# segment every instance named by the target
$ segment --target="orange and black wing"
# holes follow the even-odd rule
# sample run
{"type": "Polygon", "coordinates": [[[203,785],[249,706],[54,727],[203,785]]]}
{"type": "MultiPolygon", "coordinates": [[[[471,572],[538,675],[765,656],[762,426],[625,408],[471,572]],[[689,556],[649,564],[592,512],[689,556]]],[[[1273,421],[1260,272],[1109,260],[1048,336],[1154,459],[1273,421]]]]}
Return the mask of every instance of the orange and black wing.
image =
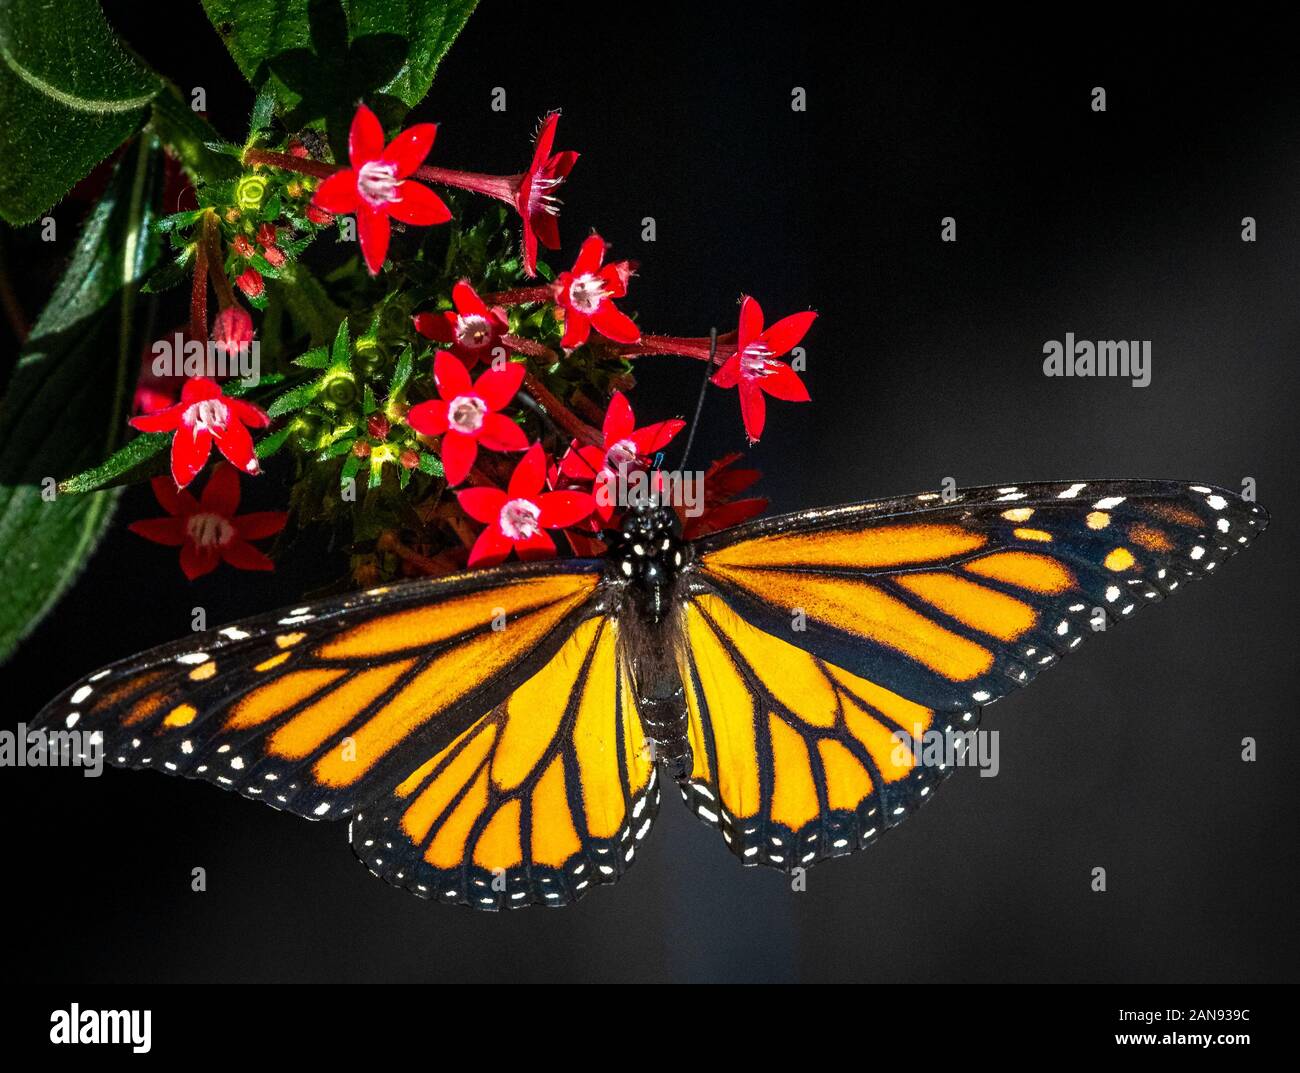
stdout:
{"type": "Polygon", "coordinates": [[[172,643],[93,673],[60,694],[32,721],[35,729],[76,732],[82,748],[101,748],[108,763],[199,778],[308,818],[337,818],[384,796],[548,663],[579,629],[603,616],[600,562],[584,560],[511,566],[416,582],[274,613],[172,643]]]}
{"type": "Polygon", "coordinates": [[[1267,525],[1265,511],[1230,492],[1201,485],[1151,481],[1092,481],[969,490],[947,503],[937,494],[809,512],[746,525],[699,542],[683,599],[681,656],[696,763],[686,796],[695,813],[719,827],[741,860],[789,869],[856,849],[901,820],[933,791],[978,720],[980,708],[1026,683],[1089,635],[1209,572],[1267,525]]]}
{"type": "Polygon", "coordinates": [[[353,816],[350,833],[354,850],[376,875],[423,897],[490,910],[537,904],[559,906],[571,903],[596,884],[615,882],[629,866],[658,809],[657,779],[619,654],[617,619],[598,617],[585,620],[545,664],[505,699],[414,770],[386,797],[353,816]]]}

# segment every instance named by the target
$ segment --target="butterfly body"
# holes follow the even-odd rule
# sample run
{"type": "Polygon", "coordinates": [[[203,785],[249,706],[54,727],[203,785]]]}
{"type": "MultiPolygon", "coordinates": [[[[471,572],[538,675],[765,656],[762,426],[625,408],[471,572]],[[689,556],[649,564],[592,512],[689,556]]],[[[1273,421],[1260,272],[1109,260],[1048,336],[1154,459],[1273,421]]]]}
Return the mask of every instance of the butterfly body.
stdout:
{"type": "Polygon", "coordinates": [[[1229,491],[1176,481],[1104,480],[969,489],[948,499],[932,493],[773,517],[686,543],[667,511],[633,510],[602,558],[532,562],[407,583],[266,615],[161,647],[89,675],[47,704],[32,725],[88,733],[116,766],[153,768],[204,780],[309,818],[349,817],[352,847],[373,873],[420,896],[487,909],[566,904],[627,872],[657,813],[662,775],[678,785],[690,811],[715,828],[740,861],[789,871],[861,849],[924,803],[954,768],[952,754],[928,748],[973,732],[984,706],[1027,684],[1082,642],[1215,568],[1265,528],[1267,514],[1229,491]]]}

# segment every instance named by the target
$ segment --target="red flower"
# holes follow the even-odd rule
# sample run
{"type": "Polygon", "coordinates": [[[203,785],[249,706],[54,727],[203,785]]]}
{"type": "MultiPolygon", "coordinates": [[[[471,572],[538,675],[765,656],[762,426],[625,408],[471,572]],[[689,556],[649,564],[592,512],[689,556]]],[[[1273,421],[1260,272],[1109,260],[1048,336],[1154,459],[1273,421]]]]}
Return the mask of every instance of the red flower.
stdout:
{"type": "Polygon", "coordinates": [[[472,548],[468,561],[469,567],[497,565],[507,558],[513,548],[523,561],[549,557],[556,553],[556,545],[546,529],[561,529],[576,525],[591,515],[596,505],[590,493],[575,491],[544,491],[547,469],[546,456],[540,444],[534,444],[515,468],[506,491],[490,487],[472,487],[457,493],[461,507],[470,517],[487,525],[472,548]]]}
{"type": "Polygon", "coordinates": [[[257,406],[243,400],[225,396],[217,383],[209,378],[196,377],[187,380],[182,390],[180,402],[159,412],[132,418],[130,424],[143,432],[174,432],[171,451],[171,471],[177,487],[182,489],[191,482],[207,461],[214,441],[222,454],[241,471],[257,475],[261,469],[254,454],[252,438],[246,426],[261,428],[270,424],[267,414],[257,406]]]}
{"type": "Polygon", "coordinates": [[[235,279],[236,284],[244,294],[251,298],[255,298],[262,294],[264,287],[263,277],[255,268],[249,267],[235,279]]]}
{"type": "Polygon", "coordinates": [[[471,369],[481,359],[488,360],[492,355],[492,348],[508,327],[508,318],[503,306],[488,308],[467,280],[462,280],[453,287],[452,295],[455,311],[417,314],[413,319],[416,330],[425,337],[449,345],[451,350],[471,369]]]}
{"type": "Polygon", "coordinates": [[[254,337],[254,328],[252,318],[248,312],[236,304],[223,309],[214,320],[211,336],[212,342],[220,349],[230,355],[234,355],[243,347],[251,343],[254,337]]]}
{"type": "Polygon", "coordinates": [[[816,317],[815,312],[804,312],[786,317],[764,330],[762,309],[754,298],[747,296],[742,300],[735,353],[713,374],[712,383],[723,388],[738,386],[742,416],[747,436],[751,443],[757,442],[762,433],[765,421],[765,394],[788,401],[809,401],[810,397],[804,384],[789,364],[772,360],[787,353],[800,342],[816,317]]]}
{"type": "Polygon", "coordinates": [[[586,341],[593,326],[602,335],[617,342],[632,343],[640,339],[640,330],[632,320],[614,306],[612,299],[625,296],[632,269],[630,261],[617,262],[601,267],[607,246],[601,237],[593,233],[583,244],[571,271],[561,273],[553,285],[555,300],[565,313],[565,330],[561,345],[566,348],[577,347],[586,341]]]}
{"type": "Polygon", "coordinates": [[[616,482],[625,466],[626,471],[643,467],[681,431],[686,422],[676,419],[664,420],[636,430],[634,413],[625,396],[616,390],[611,399],[602,426],[603,441],[600,446],[588,445],[582,446],[575,440],[560,463],[559,471],[564,477],[592,481],[599,516],[607,522],[617,505],[616,482]]]}
{"type": "Polygon", "coordinates": [[[551,154],[560,112],[551,112],[543,121],[536,140],[533,157],[528,169],[520,177],[514,203],[523,221],[522,245],[525,273],[536,276],[537,242],[552,250],[560,248],[557,217],[559,209],[555,191],[569,174],[579,154],[572,151],[551,154]]]}
{"type": "Polygon", "coordinates": [[[479,445],[495,451],[522,451],[528,448],[527,438],[519,426],[499,412],[515,397],[526,371],[521,363],[507,363],[502,369],[490,368],[472,383],[464,365],[450,353],[443,351],[435,354],[434,375],[440,398],[417,404],[406,414],[406,421],[416,432],[430,436],[442,435],[441,454],[447,485],[457,485],[467,477],[476,459],[479,445]]]}
{"type": "Polygon", "coordinates": [[[559,206],[555,191],[567,177],[578,157],[577,152],[567,151],[552,154],[552,150],[559,113],[554,111],[544,118],[538,132],[531,162],[524,172],[510,176],[495,176],[427,166],[420,168],[417,174],[421,178],[496,198],[515,208],[523,222],[522,248],[524,269],[528,275],[535,276],[538,243],[550,249],[558,249],[560,245],[557,218],[559,206]]]}
{"type": "Polygon", "coordinates": [[[256,251],[251,241],[245,235],[239,234],[232,241],[232,245],[236,252],[242,257],[246,259],[251,258],[256,251]]]}
{"type": "Polygon", "coordinates": [[[688,517],[684,508],[678,507],[678,513],[683,523],[682,535],[685,539],[692,540],[741,523],[759,515],[767,508],[769,501],[763,497],[736,498],[761,478],[759,470],[732,468],[743,456],[737,451],[712,463],[703,475],[704,486],[703,511],[696,517],[688,517]]]}
{"type": "Polygon", "coordinates": [[[443,201],[424,185],[407,179],[421,164],[433,145],[437,127],[433,124],[418,124],[403,132],[385,147],[382,125],[372,111],[362,104],[354,116],[349,135],[349,168],[328,177],[316,191],[312,204],[333,214],[355,213],[362,253],[371,275],[379,273],[389,245],[392,217],[407,224],[426,226],[447,222],[452,216],[443,201]]]}
{"type": "Polygon", "coordinates": [[[327,225],[334,221],[334,214],[328,212],[312,203],[306,210],[306,218],[311,222],[318,225],[327,225]]]}
{"type": "Polygon", "coordinates": [[[249,542],[274,535],[284,528],[288,515],[284,512],[259,512],[237,516],[240,493],[238,472],[231,466],[223,464],[214,469],[198,501],[187,491],[179,490],[165,477],[154,478],[151,483],[157,500],[167,512],[167,517],[135,521],[128,526],[129,530],[146,539],[163,545],[180,547],[180,566],[190,581],[210,572],[222,561],[242,570],[274,570],[274,562],[249,542]]]}

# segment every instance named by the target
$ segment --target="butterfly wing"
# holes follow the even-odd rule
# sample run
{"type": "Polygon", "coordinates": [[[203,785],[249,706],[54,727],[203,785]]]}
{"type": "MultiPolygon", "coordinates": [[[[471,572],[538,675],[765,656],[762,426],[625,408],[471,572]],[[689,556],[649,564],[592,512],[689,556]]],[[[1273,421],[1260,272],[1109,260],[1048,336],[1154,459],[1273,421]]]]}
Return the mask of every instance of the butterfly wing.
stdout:
{"type": "Polygon", "coordinates": [[[578,560],[511,566],[395,586],[266,615],[169,644],[91,674],[59,695],[32,722],[33,729],[79,732],[82,742],[97,741],[108,763],[195,777],[309,818],[335,818],[385,794],[549,661],[577,628],[602,612],[601,563],[578,560]]]}
{"type": "Polygon", "coordinates": [[[357,813],[350,824],[353,849],[376,875],[421,896],[488,910],[533,905],[562,906],[579,898],[594,884],[615,882],[630,865],[658,810],[658,786],[619,652],[617,619],[596,616],[579,625],[550,660],[507,698],[407,776],[389,797],[357,813]]]}
{"type": "Polygon", "coordinates": [[[858,848],[904,818],[952,768],[953,751],[926,744],[948,739],[958,749],[982,707],[1026,683],[1097,630],[1207,573],[1264,529],[1268,515],[1231,492],[1200,485],[1151,481],[1099,481],[968,490],[949,502],[930,495],[816,511],[749,524],[698,542],[682,607],[682,663],[696,766],[685,792],[690,806],[707,821],[718,825],[741,860],[789,869],[858,848]]]}

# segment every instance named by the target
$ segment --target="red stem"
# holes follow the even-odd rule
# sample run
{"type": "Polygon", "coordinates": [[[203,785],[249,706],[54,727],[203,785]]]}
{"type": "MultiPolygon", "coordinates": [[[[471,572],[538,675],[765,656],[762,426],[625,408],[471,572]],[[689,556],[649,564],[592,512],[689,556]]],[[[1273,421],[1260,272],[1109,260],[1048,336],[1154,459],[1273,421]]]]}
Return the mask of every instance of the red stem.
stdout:
{"type": "Polygon", "coordinates": [[[216,214],[209,211],[205,217],[200,245],[205,248],[208,271],[218,297],[219,311],[228,308],[236,303],[231,283],[226,275],[221,247],[216,214]]]}
{"type": "Polygon", "coordinates": [[[585,444],[600,445],[604,440],[598,431],[581,420],[531,372],[526,372],[523,387],[551,419],[567,434],[585,444]]]}
{"type": "Polygon", "coordinates": [[[332,164],[263,149],[252,148],[245,151],[243,158],[244,163],[267,165],[323,179],[327,178],[344,169],[342,165],[332,164]]]}
{"type": "Polygon", "coordinates": [[[515,198],[522,176],[497,176],[461,171],[430,166],[422,166],[414,172],[413,177],[477,193],[498,199],[511,206],[515,206],[515,198]]]}
{"type": "Polygon", "coordinates": [[[190,335],[192,339],[204,344],[208,341],[207,326],[207,296],[208,284],[207,245],[202,236],[196,244],[194,268],[191,294],[190,335]]]}
{"type": "Polygon", "coordinates": [[[534,302],[544,302],[553,300],[554,293],[550,285],[501,291],[482,296],[484,302],[489,306],[498,305],[508,306],[534,302]]]}

